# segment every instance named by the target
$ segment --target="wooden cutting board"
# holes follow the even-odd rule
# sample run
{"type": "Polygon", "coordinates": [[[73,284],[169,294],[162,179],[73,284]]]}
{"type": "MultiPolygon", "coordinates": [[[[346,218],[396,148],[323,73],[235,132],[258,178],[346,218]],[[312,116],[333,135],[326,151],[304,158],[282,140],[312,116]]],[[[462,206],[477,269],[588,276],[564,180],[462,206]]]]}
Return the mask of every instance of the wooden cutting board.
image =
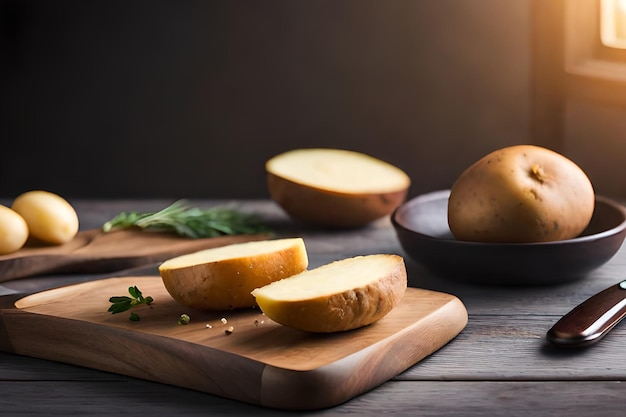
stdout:
{"type": "Polygon", "coordinates": [[[317,409],[337,405],[371,389],[400,373],[448,343],[465,327],[468,317],[463,303],[453,295],[409,287],[400,304],[381,320],[367,327],[342,333],[326,334],[311,334],[287,328],[268,319],[258,308],[223,312],[204,312],[189,310],[170,297],[158,276],[111,278],[72,285],[17,298],[9,296],[0,297],[0,350],[102,370],[205,392],[253,404],[282,409],[317,409]],[[133,310],[140,315],[140,321],[130,321],[128,312],[113,315],[107,312],[109,296],[127,294],[128,286],[135,286],[155,300],[151,307],[141,306],[133,310]],[[183,312],[191,317],[189,325],[178,325],[178,319],[183,312]],[[225,332],[232,325],[232,333],[225,332]]]}
{"type": "Polygon", "coordinates": [[[63,272],[80,273],[98,273],[116,271],[163,261],[169,258],[199,250],[236,243],[256,240],[267,239],[269,235],[230,235],[212,238],[190,239],[173,234],[124,229],[106,233],[97,229],[80,231],[73,240],[65,244],[55,246],[30,243],[19,251],[9,254],[0,256],[0,282],[37,275],[63,272]]]}

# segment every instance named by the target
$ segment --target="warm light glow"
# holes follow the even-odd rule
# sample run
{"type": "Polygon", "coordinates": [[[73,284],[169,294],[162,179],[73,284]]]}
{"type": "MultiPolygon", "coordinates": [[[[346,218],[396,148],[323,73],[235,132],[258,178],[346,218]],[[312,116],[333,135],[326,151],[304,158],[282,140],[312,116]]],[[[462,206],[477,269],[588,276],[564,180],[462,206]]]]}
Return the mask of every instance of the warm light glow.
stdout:
{"type": "Polygon", "coordinates": [[[601,40],[604,45],[608,47],[623,49],[626,49],[626,0],[601,0],[601,40]]]}

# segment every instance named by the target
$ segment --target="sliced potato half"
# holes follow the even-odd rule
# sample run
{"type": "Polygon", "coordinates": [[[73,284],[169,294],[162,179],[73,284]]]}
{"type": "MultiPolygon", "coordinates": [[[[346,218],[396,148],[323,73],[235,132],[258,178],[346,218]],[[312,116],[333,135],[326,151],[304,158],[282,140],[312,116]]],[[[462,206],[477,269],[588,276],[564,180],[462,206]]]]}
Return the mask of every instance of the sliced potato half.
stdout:
{"type": "Polygon", "coordinates": [[[254,290],[252,294],[256,299],[258,305],[266,316],[276,322],[295,329],[310,332],[337,332],[359,328],[376,322],[389,313],[402,298],[407,287],[407,274],[403,258],[397,255],[377,254],[343,259],[293,276],[254,290]]]}
{"type": "Polygon", "coordinates": [[[322,148],[294,149],[278,155],[265,162],[268,176],[268,188],[270,195],[292,218],[307,223],[323,226],[347,228],[360,227],[389,214],[404,201],[411,182],[407,174],[400,169],[384,161],[362,153],[347,150],[322,148]]]}
{"type": "Polygon", "coordinates": [[[174,299],[189,307],[205,310],[225,310],[255,306],[255,299],[250,292],[258,287],[303,272],[308,266],[308,258],[303,238],[286,238],[280,239],[239,243],[221,247],[208,249],[176,257],[161,263],[159,271],[166,289],[174,299]]]}

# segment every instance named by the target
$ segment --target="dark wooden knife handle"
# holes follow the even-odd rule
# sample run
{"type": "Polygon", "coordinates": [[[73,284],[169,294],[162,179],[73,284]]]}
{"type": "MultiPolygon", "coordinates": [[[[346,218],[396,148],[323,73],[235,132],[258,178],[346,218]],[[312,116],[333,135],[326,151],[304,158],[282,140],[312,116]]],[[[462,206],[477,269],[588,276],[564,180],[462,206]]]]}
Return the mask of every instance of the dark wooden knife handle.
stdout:
{"type": "Polygon", "coordinates": [[[561,346],[584,346],[595,343],[607,334],[626,314],[626,280],[623,281],[604,290],[591,297],[576,307],[560,319],[547,333],[547,339],[554,344],[561,346]]]}

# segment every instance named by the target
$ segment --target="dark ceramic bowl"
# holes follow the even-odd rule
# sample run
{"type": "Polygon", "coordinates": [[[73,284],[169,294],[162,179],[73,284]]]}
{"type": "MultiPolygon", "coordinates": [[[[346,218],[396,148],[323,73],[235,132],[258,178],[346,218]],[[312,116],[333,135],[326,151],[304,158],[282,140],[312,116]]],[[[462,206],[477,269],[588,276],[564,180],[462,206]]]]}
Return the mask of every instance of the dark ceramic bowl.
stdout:
{"type": "Polygon", "coordinates": [[[616,202],[604,197],[596,196],[596,206],[590,224],[579,237],[562,241],[535,243],[487,243],[456,241],[450,231],[447,220],[447,206],[450,190],[442,190],[415,197],[395,210],[391,219],[401,245],[411,258],[433,274],[454,280],[472,283],[506,285],[540,285],[561,283],[580,279],[612,258],[621,246],[626,236],[626,208],[616,202]]]}

